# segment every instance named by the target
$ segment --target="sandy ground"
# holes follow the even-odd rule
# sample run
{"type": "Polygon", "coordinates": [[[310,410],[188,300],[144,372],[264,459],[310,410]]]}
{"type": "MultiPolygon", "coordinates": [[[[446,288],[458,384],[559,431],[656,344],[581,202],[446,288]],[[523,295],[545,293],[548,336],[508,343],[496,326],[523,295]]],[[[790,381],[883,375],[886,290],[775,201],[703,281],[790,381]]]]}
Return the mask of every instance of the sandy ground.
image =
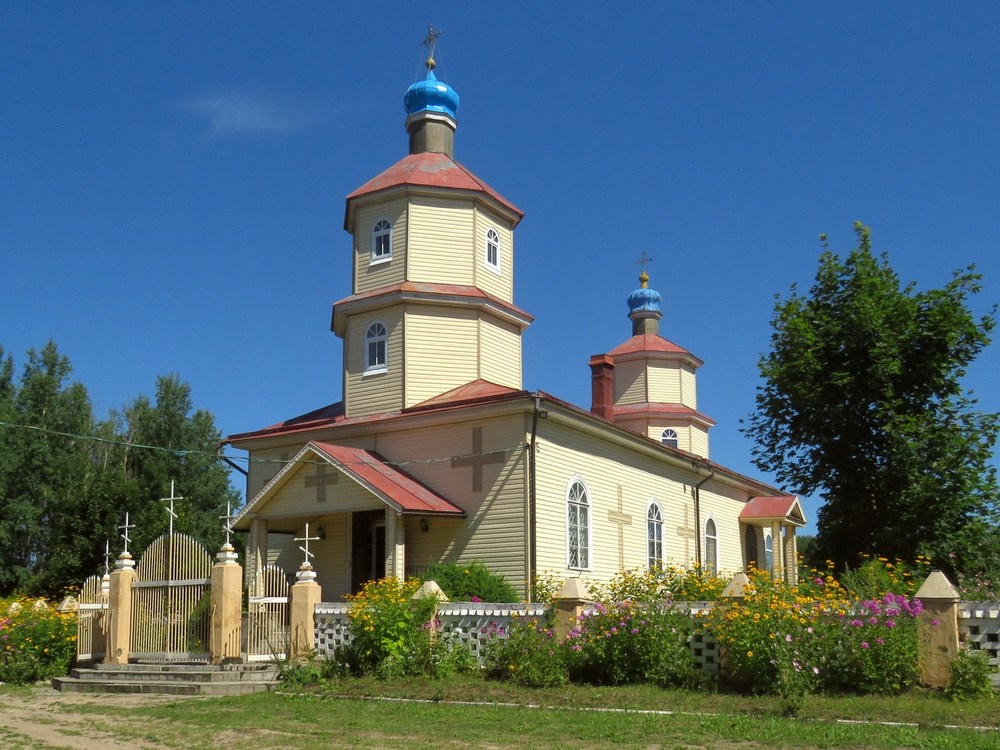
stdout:
{"type": "Polygon", "coordinates": [[[28,691],[0,692],[0,748],[74,748],[78,750],[162,750],[162,746],[138,741],[123,742],[87,722],[89,714],[81,714],[78,709],[82,705],[100,705],[104,708],[111,706],[125,710],[132,706],[153,704],[160,702],[185,700],[176,696],[121,694],[95,694],[63,693],[48,687],[37,687],[28,691]]]}

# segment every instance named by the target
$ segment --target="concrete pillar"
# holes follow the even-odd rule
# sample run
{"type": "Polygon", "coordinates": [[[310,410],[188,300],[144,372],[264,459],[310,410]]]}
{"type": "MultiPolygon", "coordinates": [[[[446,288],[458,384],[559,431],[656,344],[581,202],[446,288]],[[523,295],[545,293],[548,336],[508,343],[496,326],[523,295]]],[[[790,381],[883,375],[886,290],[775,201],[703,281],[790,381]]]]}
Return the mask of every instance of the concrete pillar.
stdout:
{"type": "Polygon", "coordinates": [[[135,562],[127,551],[123,551],[115,563],[115,569],[110,578],[107,640],[106,663],[115,664],[128,664],[131,644],[131,620],[132,586],[137,576],[135,562]]]}
{"type": "Polygon", "coordinates": [[[957,590],[941,571],[935,570],[928,577],[918,590],[915,596],[924,606],[918,617],[918,651],[921,673],[921,682],[929,687],[941,688],[945,686],[950,675],[951,664],[958,654],[960,642],[958,618],[958,604],[960,597],[957,590]]]}
{"type": "Polygon", "coordinates": [[[315,607],[321,600],[321,588],[315,580],[316,575],[309,563],[304,561],[297,575],[298,581],[291,587],[289,599],[290,611],[289,633],[290,637],[289,650],[289,658],[294,659],[308,658],[315,650],[315,607]]]}
{"type": "Polygon", "coordinates": [[[564,639],[572,629],[576,627],[584,609],[592,601],[585,584],[578,578],[570,578],[565,581],[553,601],[553,606],[555,610],[554,629],[557,638],[564,639]]]}
{"type": "Polygon", "coordinates": [[[237,561],[237,556],[232,546],[227,543],[222,547],[217,555],[217,563],[213,566],[211,574],[211,614],[210,651],[212,663],[217,665],[227,659],[239,659],[242,655],[242,568],[237,561]]]}

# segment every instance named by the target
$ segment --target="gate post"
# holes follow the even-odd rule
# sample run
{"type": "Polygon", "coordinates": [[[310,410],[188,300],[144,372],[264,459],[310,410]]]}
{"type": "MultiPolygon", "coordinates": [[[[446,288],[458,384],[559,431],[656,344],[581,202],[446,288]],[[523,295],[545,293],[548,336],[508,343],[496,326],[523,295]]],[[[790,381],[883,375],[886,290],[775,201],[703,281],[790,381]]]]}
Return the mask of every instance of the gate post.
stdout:
{"type": "Polygon", "coordinates": [[[918,652],[921,674],[921,682],[927,686],[940,688],[945,686],[951,673],[951,664],[958,654],[960,642],[958,622],[958,604],[961,598],[954,586],[940,570],[933,570],[913,597],[921,602],[922,609],[918,616],[918,652]]]}
{"type": "Polygon", "coordinates": [[[225,543],[217,554],[217,562],[213,565],[211,575],[211,605],[210,656],[213,664],[218,664],[227,659],[241,657],[242,599],[242,568],[237,561],[237,556],[231,544],[225,543]]]}
{"type": "Polygon", "coordinates": [[[136,578],[135,562],[127,550],[121,553],[115,564],[115,570],[111,575],[109,597],[109,625],[107,633],[108,641],[105,662],[113,664],[128,664],[131,645],[131,631],[132,585],[136,578]]]}
{"type": "Polygon", "coordinates": [[[293,660],[310,656],[314,649],[315,639],[315,609],[321,598],[321,588],[315,580],[316,574],[307,560],[302,565],[296,575],[298,580],[290,589],[289,658],[293,660]]]}

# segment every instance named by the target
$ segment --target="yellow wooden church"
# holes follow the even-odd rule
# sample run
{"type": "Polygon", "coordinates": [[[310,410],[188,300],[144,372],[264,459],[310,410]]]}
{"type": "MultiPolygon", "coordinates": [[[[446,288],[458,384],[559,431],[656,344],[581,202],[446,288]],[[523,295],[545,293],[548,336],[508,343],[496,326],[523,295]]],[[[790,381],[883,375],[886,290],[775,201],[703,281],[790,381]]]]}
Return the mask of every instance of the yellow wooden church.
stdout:
{"type": "Polygon", "coordinates": [[[246,504],[238,513],[234,528],[249,532],[246,568],[251,587],[268,561],[294,572],[303,558],[297,541],[309,523],[314,566],[325,600],[338,600],[374,577],[416,575],[432,561],[483,561],[527,595],[536,574],[606,580],[622,570],[672,564],[735,572],[753,564],[790,579],[795,575],[795,529],[805,523],[799,500],[709,460],[709,430],[715,423],[698,408],[696,372],[702,360],[659,335],[660,300],[644,272],[629,299],[631,334],[618,348],[590,358],[593,399],[589,412],[541,391],[523,390],[521,336],[533,318],[513,303],[515,231],[523,213],[453,158],[458,94],[435,76],[431,58],[426,78],[408,88],[404,100],[410,154],[347,196],[344,228],[352,235],[352,295],[333,304],[331,329],[343,342],[343,392],[341,401],[256,431],[228,436],[227,443],[250,454],[246,504]]]}

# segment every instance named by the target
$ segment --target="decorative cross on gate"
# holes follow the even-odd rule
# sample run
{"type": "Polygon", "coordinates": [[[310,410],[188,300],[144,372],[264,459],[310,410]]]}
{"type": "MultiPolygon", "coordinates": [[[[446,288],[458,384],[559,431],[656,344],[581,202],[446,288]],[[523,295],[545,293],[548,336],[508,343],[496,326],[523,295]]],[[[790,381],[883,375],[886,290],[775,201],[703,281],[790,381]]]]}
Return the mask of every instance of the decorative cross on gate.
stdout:
{"type": "Polygon", "coordinates": [[[300,545],[299,548],[304,554],[304,558],[303,567],[311,567],[310,558],[315,557],[314,553],[309,551],[309,542],[319,540],[320,536],[310,537],[309,532],[309,525],[307,521],[305,525],[305,533],[304,537],[298,538],[294,538],[294,541],[301,541],[305,543],[304,547],[300,545]]]}
{"type": "Polygon", "coordinates": [[[178,517],[174,509],[174,501],[184,499],[183,497],[175,496],[175,484],[173,480],[171,480],[171,490],[170,497],[166,498],[161,498],[161,502],[169,501],[169,507],[165,507],[169,515],[169,535],[173,537],[173,522],[178,517]]]}
{"type": "Polygon", "coordinates": [[[676,529],[677,533],[684,541],[684,545],[685,565],[690,563],[690,559],[689,541],[695,538],[696,531],[693,527],[689,526],[688,511],[687,504],[683,506],[684,515],[684,523],[676,529]]]}
{"type": "Polygon", "coordinates": [[[501,464],[506,462],[506,451],[498,451],[483,455],[483,427],[474,427],[472,434],[472,454],[467,456],[453,457],[451,463],[451,468],[472,467],[473,471],[472,482],[472,492],[478,492],[483,490],[483,467],[490,464],[501,464]]]}
{"type": "Polygon", "coordinates": [[[632,516],[623,512],[623,490],[621,485],[618,485],[617,492],[617,511],[608,510],[608,520],[618,526],[618,546],[619,566],[620,572],[624,572],[625,568],[624,561],[624,526],[632,524],[632,516]]]}
{"type": "Polygon", "coordinates": [[[124,524],[116,528],[122,530],[121,538],[124,540],[124,548],[123,555],[128,555],[128,544],[132,541],[128,534],[129,530],[135,528],[134,524],[129,525],[129,515],[126,511],[124,524]]]}
{"type": "Polygon", "coordinates": [[[110,549],[109,540],[106,539],[106,547],[104,556],[105,570],[105,575],[108,575],[110,572],[109,561],[110,553],[110,549]]]}
{"type": "Polygon", "coordinates": [[[224,521],[223,527],[226,535],[226,546],[230,546],[230,537],[233,532],[231,525],[232,523],[233,517],[231,513],[231,502],[227,500],[227,513],[223,516],[218,517],[224,521]]]}
{"type": "Polygon", "coordinates": [[[326,484],[336,484],[339,479],[339,475],[335,473],[327,474],[327,463],[319,463],[316,467],[316,474],[305,478],[304,484],[306,488],[316,487],[316,502],[326,502],[326,484]]]}

